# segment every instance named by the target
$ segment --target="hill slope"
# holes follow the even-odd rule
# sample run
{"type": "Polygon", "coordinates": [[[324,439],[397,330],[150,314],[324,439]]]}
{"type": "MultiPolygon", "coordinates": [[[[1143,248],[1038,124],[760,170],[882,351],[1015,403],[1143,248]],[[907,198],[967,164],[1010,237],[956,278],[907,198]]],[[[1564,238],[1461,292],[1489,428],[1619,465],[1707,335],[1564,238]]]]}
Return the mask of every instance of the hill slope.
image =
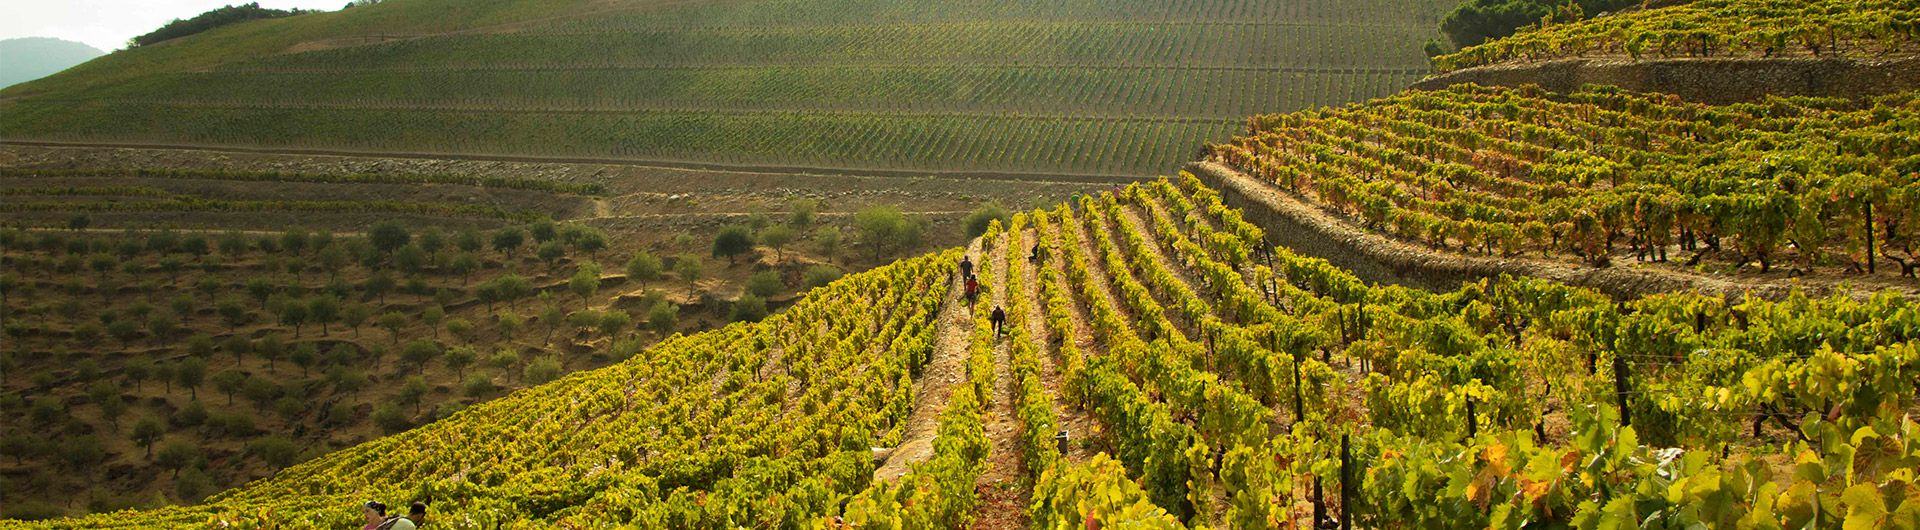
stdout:
{"type": "Polygon", "coordinates": [[[0,40],[0,89],[53,74],[100,56],[106,53],[82,43],[50,38],[18,38],[0,40]]]}
{"type": "Polygon", "coordinates": [[[1914,302],[1900,297],[1754,300],[1668,294],[1619,305],[1596,293],[1535,280],[1478,281],[1445,294],[1364,283],[1325,262],[1262,245],[1263,232],[1192,178],[1143,184],[1021,216],[991,230],[970,250],[988,303],[963,306],[952,279],[957,250],[909,260],[833,283],[776,318],[668,341],[623,364],[528,389],[415,430],[325,456],[215,498],[208,506],[110,514],[54,523],[93,528],[169,526],[344,527],[363,498],[431,501],[441,527],[849,528],[952,528],[977,520],[1010,520],[1039,527],[1242,528],[1305,526],[1318,510],[1365,528],[1483,528],[1514,520],[1573,527],[1601,520],[1669,520],[1697,528],[1804,527],[1814,519],[1896,528],[1920,518],[1911,468],[1920,464],[1920,426],[1912,423],[1914,373],[1920,369],[1914,302]],[[938,435],[904,478],[876,477],[869,447],[901,443],[909,408],[918,419],[938,407],[938,435]],[[914,404],[915,386],[949,385],[947,401],[914,404]],[[1008,304],[1007,335],[996,334],[989,317],[994,303],[1008,304]],[[1049,435],[1069,426],[1066,443],[1049,435]]]}
{"type": "Polygon", "coordinates": [[[1333,104],[1392,93],[1426,72],[1419,46],[1431,37],[1446,0],[1333,1],[1256,5],[1226,0],[1186,0],[1148,3],[1090,0],[1068,2],[883,0],[665,2],[392,0],[377,5],[235,25],[156,46],[130,50],[62,76],[0,92],[0,138],[341,149],[386,152],[487,153],[735,164],[1140,175],[1170,170],[1202,140],[1221,140],[1249,114],[1333,104]]]}

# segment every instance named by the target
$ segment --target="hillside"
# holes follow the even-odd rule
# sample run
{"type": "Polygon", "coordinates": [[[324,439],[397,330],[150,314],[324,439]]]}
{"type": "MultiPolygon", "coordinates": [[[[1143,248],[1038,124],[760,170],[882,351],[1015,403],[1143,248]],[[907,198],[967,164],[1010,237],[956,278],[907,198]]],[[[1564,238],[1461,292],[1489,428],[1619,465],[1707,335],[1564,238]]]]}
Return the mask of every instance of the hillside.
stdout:
{"type": "Polygon", "coordinates": [[[1637,9],[1565,23],[1526,28],[1508,38],[1497,39],[1433,59],[1437,70],[1441,72],[1518,60],[1535,61],[1558,58],[1612,56],[1634,59],[1734,57],[1831,57],[1872,59],[1913,53],[1920,35],[1920,6],[1901,0],[1698,0],[1649,9],[1637,9]]]}
{"type": "Polygon", "coordinates": [[[1593,84],[1676,95],[1697,103],[1723,104],[1764,102],[1767,98],[1796,96],[1864,99],[1905,91],[1920,85],[1920,12],[1911,2],[1822,0],[1701,0],[1650,3],[1645,6],[1576,20],[1530,25],[1512,36],[1475,45],[1432,59],[1437,73],[1413,85],[1416,89],[1435,90],[1462,83],[1498,86],[1538,85],[1556,92],[1574,92],[1593,84]]]}
{"type": "Polygon", "coordinates": [[[940,252],[843,279],[770,320],[669,340],[619,365],[515,393],[421,428],[319,458],[217,497],[204,506],[111,514],[29,527],[125,528],[211,524],[341,527],[356,524],[352,507],[365,498],[432,501],[437,525],[453,528],[637,525],[644,527],[955,527],[976,520],[1059,526],[1246,527],[1301,525],[1322,516],[1366,527],[1488,527],[1516,520],[1572,525],[1660,518],[1707,528],[1800,527],[1815,519],[1890,528],[1920,520],[1920,499],[1906,470],[1920,464],[1912,386],[1920,366],[1912,302],[1900,298],[1735,300],[1674,293],[1619,305],[1595,293],[1533,280],[1499,279],[1442,293],[1369,285],[1318,260],[1262,246],[1263,232],[1191,179],[1155,182],[1021,216],[969,247],[986,299],[967,307],[952,279],[959,251],[940,252]],[[871,447],[892,447],[937,413],[939,436],[902,478],[877,474],[871,447]],[[996,303],[1009,309],[1008,335],[995,334],[988,315],[996,303]],[[914,397],[938,390],[949,399],[918,405],[914,397]]]}
{"type": "Polygon", "coordinates": [[[1101,0],[1063,2],[886,0],[669,2],[392,0],[370,6],[238,24],[158,45],[129,50],[61,76],[0,92],[0,139],[320,149],[378,152],[520,155],[759,166],[1147,175],[1175,168],[1203,140],[1222,140],[1247,114],[1339,103],[1389,94],[1426,72],[1419,46],[1431,37],[1446,0],[1319,1],[1255,6],[1224,0],[1188,0],[1146,4],[1101,0]]]}
{"type": "Polygon", "coordinates": [[[1912,92],[1865,101],[1834,99],[1777,99],[1760,104],[1700,105],[1663,95],[1601,89],[1560,95],[1533,88],[1509,89],[1462,85],[1439,91],[1415,91],[1346,108],[1254,118],[1247,133],[1215,148],[1212,159],[1272,184],[1365,229],[1444,252],[1507,259],[1532,255],[1603,267],[1614,266],[1741,273],[1752,278],[1792,276],[1841,277],[1877,285],[1908,282],[1920,266],[1918,220],[1909,218],[1920,195],[1915,138],[1920,109],[1912,92]]]}
{"type": "Polygon", "coordinates": [[[0,40],[0,89],[48,76],[105,54],[106,53],[81,43],[49,38],[18,38],[0,40]]]}

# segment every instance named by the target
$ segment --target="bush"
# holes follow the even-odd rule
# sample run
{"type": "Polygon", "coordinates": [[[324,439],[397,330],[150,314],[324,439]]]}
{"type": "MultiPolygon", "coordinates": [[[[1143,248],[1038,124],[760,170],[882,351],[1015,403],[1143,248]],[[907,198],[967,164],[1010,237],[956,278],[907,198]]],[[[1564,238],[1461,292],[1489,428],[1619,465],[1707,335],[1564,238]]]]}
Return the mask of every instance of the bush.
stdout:
{"type": "Polygon", "coordinates": [[[764,298],[748,293],[735,300],[732,307],[731,319],[735,321],[748,322],[758,321],[768,316],[768,310],[764,298]]]}
{"type": "Polygon", "coordinates": [[[647,314],[648,327],[656,332],[664,335],[674,330],[677,326],[678,320],[679,306],[672,303],[661,300],[652,305],[647,314]]]}
{"type": "Polygon", "coordinates": [[[746,292],[762,298],[773,296],[786,287],[777,271],[768,270],[754,273],[747,280],[745,286],[746,292]]]}
{"type": "Polygon", "coordinates": [[[803,284],[808,288],[815,288],[825,286],[843,277],[844,272],[837,267],[829,265],[816,265],[807,269],[803,276],[803,284]]]}
{"type": "Polygon", "coordinates": [[[481,373],[475,373],[468,376],[462,384],[462,391],[465,396],[477,398],[485,396],[495,391],[496,387],[492,381],[491,377],[481,373]]]}
{"type": "Polygon", "coordinates": [[[410,428],[411,424],[409,420],[399,407],[389,403],[379,405],[374,411],[372,417],[375,424],[388,434],[396,433],[410,428]]]}
{"type": "Polygon", "coordinates": [[[247,454],[257,457],[270,466],[276,468],[284,468],[296,462],[299,455],[299,449],[292,441],[284,437],[275,435],[256,439],[248,444],[246,450],[247,454]]]}
{"type": "Polygon", "coordinates": [[[964,219],[963,224],[967,238],[970,239],[978,237],[985,233],[994,221],[998,221],[1004,224],[1010,222],[1011,214],[1003,207],[996,203],[988,203],[977,208],[964,219]]]}
{"type": "Polygon", "coordinates": [[[543,357],[529,363],[523,371],[523,381],[530,385],[538,385],[554,380],[562,373],[563,369],[558,360],[552,357],[543,357]]]}

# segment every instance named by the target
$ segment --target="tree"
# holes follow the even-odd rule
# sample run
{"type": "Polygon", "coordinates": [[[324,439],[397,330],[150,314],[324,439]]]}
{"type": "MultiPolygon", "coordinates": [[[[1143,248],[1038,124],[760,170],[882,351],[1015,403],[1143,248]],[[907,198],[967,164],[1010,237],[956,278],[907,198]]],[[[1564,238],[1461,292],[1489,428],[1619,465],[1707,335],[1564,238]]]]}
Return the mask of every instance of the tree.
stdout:
{"type": "Polygon", "coordinates": [[[561,308],[554,304],[547,304],[541,308],[538,318],[544,324],[547,329],[547,336],[546,340],[551,341],[551,336],[556,329],[565,317],[565,313],[561,308]]]}
{"type": "Polygon", "coordinates": [[[746,280],[745,290],[749,293],[762,298],[773,296],[785,287],[779,273],[771,270],[755,272],[746,280]]]}
{"type": "Polygon", "coordinates": [[[231,297],[224,297],[216,304],[216,310],[231,331],[239,326],[249,322],[250,312],[238,299],[231,297]]]}
{"type": "Polygon", "coordinates": [[[556,225],[551,221],[542,220],[529,226],[529,233],[536,242],[544,243],[553,240],[557,234],[556,225]]]}
{"type": "Polygon", "coordinates": [[[398,344],[398,335],[399,331],[405,324],[407,319],[404,314],[396,311],[391,311],[381,315],[377,321],[377,325],[389,332],[393,343],[398,344]]]}
{"type": "Polygon", "coordinates": [[[606,235],[598,230],[587,227],[583,227],[583,229],[574,241],[574,247],[585,253],[590,257],[596,256],[598,251],[603,250],[607,245],[608,241],[606,235]]]}
{"type": "Polygon", "coordinates": [[[464,341],[471,341],[475,338],[474,333],[474,327],[473,323],[463,318],[453,318],[445,321],[445,326],[452,335],[464,341]]]}
{"type": "Polygon", "coordinates": [[[643,286],[648,282],[658,279],[663,269],[662,260],[652,253],[642,249],[626,262],[625,269],[628,278],[643,286]]]}
{"type": "Polygon", "coordinates": [[[302,369],[302,379],[308,376],[312,367],[319,361],[319,356],[318,347],[311,342],[307,342],[295,347],[289,356],[289,360],[302,369]]]}
{"type": "Polygon", "coordinates": [[[147,458],[153,458],[153,446],[165,433],[165,426],[158,418],[151,416],[144,416],[136,422],[131,433],[131,439],[144,450],[147,458]]]}
{"type": "Polygon", "coordinates": [[[445,355],[443,360],[449,368],[455,370],[458,377],[465,379],[464,369],[473,364],[477,359],[477,353],[472,346],[459,346],[448,350],[445,355]]]}
{"type": "Polygon", "coordinates": [[[556,241],[547,241],[539,245],[536,250],[536,256],[544,262],[548,267],[552,267],[556,261],[565,256],[565,249],[556,241]]]}
{"type": "Polygon", "coordinates": [[[855,226],[860,234],[861,241],[873,251],[874,261],[880,261],[887,255],[900,249],[918,243],[922,230],[920,223],[910,220],[895,207],[882,205],[866,207],[855,214],[855,226]]]}
{"type": "Polygon", "coordinates": [[[503,257],[511,258],[514,252],[525,243],[526,235],[521,229],[512,227],[501,229],[495,232],[492,238],[491,245],[493,249],[501,253],[503,257]]]}
{"type": "Polygon", "coordinates": [[[345,305],[341,312],[340,322],[348,326],[353,330],[355,338],[359,338],[359,330],[371,316],[371,310],[365,305],[357,302],[345,305]]]}
{"type": "Polygon", "coordinates": [[[834,226],[823,226],[815,230],[812,237],[822,253],[830,259],[835,257],[840,247],[842,238],[841,232],[839,228],[834,226]]]}
{"type": "Polygon", "coordinates": [[[661,300],[652,305],[647,314],[649,327],[656,332],[664,335],[669,333],[677,327],[679,309],[677,305],[661,300]]]}
{"type": "Polygon", "coordinates": [[[994,221],[1000,221],[1003,225],[1011,221],[1011,214],[1003,207],[996,203],[988,203],[975,209],[964,219],[963,223],[967,240],[977,238],[985,233],[994,221]]]}
{"type": "Polygon", "coordinates": [[[385,295],[396,287],[396,281],[390,274],[384,271],[380,271],[372,273],[363,284],[363,290],[369,295],[377,297],[381,304],[385,303],[385,295]]]}
{"type": "Polygon", "coordinates": [[[204,380],[206,367],[204,360],[196,357],[189,357],[179,362],[174,369],[175,381],[189,390],[192,398],[197,400],[197,389],[204,380]]]}
{"type": "Polygon", "coordinates": [[[787,224],[795,229],[805,229],[814,223],[817,219],[817,214],[821,207],[821,201],[817,199],[807,198],[794,201],[791,206],[791,210],[787,224]]]}
{"type": "Polygon", "coordinates": [[[432,336],[437,340],[440,327],[446,316],[445,309],[436,304],[427,306],[422,312],[420,317],[422,321],[428,325],[432,333],[432,336]]]}
{"type": "Polygon", "coordinates": [[[737,257],[751,251],[755,243],[752,233],[748,227],[740,225],[729,225],[721,229],[714,241],[711,256],[727,258],[730,265],[735,264],[737,257]]]}
{"type": "Polygon", "coordinates": [[[184,440],[174,439],[162,444],[155,460],[163,468],[171,470],[176,479],[182,469],[204,465],[205,458],[198,446],[184,440]]]}
{"type": "Polygon", "coordinates": [[[129,318],[124,318],[120,319],[116,319],[108,323],[105,328],[108,334],[124,344],[129,344],[138,337],[140,325],[129,318]]]}
{"type": "Polygon", "coordinates": [[[496,321],[496,327],[506,340],[512,340],[519,330],[524,327],[525,321],[519,315],[512,313],[508,313],[499,316],[496,321]]]}
{"type": "Polygon", "coordinates": [[[601,271],[598,265],[589,261],[579,265],[569,281],[568,287],[571,292],[580,298],[584,308],[587,304],[589,297],[595,294],[599,288],[601,271]]]}
{"type": "Polygon", "coordinates": [[[425,340],[414,340],[406,344],[401,353],[401,358],[405,361],[415,365],[419,373],[423,374],[425,365],[443,353],[442,347],[436,342],[425,340]]]}
{"type": "Polygon", "coordinates": [[[247,379],[245,374],[236,370],[229,369],[217,373],[211,378],[216,389],[227,396],[227,405],[231,406],[235,395],[242,390],[247,379]]]}
{"type": "Polygon", "coordinates": [[[784,247],[794,240],[796,235],[793,229],[786,225],[775,225],[761,231],[759,238],[762,244],[776,250],[776,260],[784,260],[784,247]]]}
{"type": "Polygon", "coordinates": [[[154,314],[149,317],[147,321],[147,329],[153,335],[155,339],[164,339],[179,330],[179,318],[168,312],[162,311],[154,314]]]}
{"type": "Polygon", "coordinates": [[[280,334],[269,334],[256,341],[252,348],[256,356],[267,362],[271,371],[277,371],[275,365],[278,359],[286,353],[286,345],[280,334]]]}
{"type": "Polygon", "coordinates": [[[703,266],[700,258],[693,255],[683,255],[676,258],[674,265],[675,274],[681,279],[691,286],[700,278],[702,272],[703,266]]]}
{"type": "Polygon", "coordinates": [[[478,231],[471,228],[465,228],[457,232],[453,238],[453,243],[455,247],[466,253],[471,253],[479,251],[482,247],[482,240],[478,231]]]}
{"type": "Polygon", "coordinates": [[[308,305],[304,303],[290,302],[281,305],[279,309],[279,324],[290,326],[294,328],[296,338],[300,337],[302,326],[309,318],[308,305]]]}
{"type": "Polygon", "coordinates": [[[453,257],[449,264],[451,271],[461,276],[463,287],[470,282],[471,274],[479,269],[481,266],[479,259],[473,254],[469,252],[461,252],[453,257]]]}
{"type": "Polygon", "coordinates": [[[77,231],[83,230],[87,228],[91,225],[91,218],[84,214],[73,214],[68,219],[66,225],[70,230],[77,231]]]}
{"type": "Polygon", "coordinates": [[[250,278],[245,284],[245,288],[251,296],[255,298],[257,303],[264,309],[268,300],[277,292],[278,288],[270,279],[263,277],[250,278]]]}
{"type": "Polygon", "coordinates": [[[103,418],[117,428],[118,424],[118,419],[125,411],[127,406],[124,399],[122,388],[117,384],[110,381],[98,381],[91,385],[88,390],[89,399],[99,408],[103,418]]]}
{"type": "Polygon", "coordinates": [[[425,396],[430,389],[422,377],[414,376],[406,379],[396,397],[400,404],[413,407],[416,415],[420,413],[420,408],[425,396]]]}
{"type": "MultiPolygon", "coordinates": [[[[263,411],[271,402],[280,397],[283,391],[280,386],[264,378],[248,378],[243,386],[242,393],[256,405],[256,411],[263,411]]],[[[251,429],[240,429],[244,431],[251,431],[251,429]]]]}
{"type": "Polygon", "coordinates": [[[410,275],[415,274],[424,269],[429,259],[429,254],[418,245],[410,244],[400,247],[393,255],[394,264],[402,271],[410,275]]]}
{"type": "Polygon", "coordinates": [[[323,335],[331,334],[327,326],[338,319],[340,315],[340,301],[335,297],[328,295],[319,295],[308,299],[306,303],[309,319],[323,326],[323,335]]]}
{"type": "Polygon", "coordinates": [[[367,239],[375,249],[383,253],[390,254],[409,243],[412,238],[407,228],[397,221],[383,221],[374,224],[368,231],[367,239]]]}

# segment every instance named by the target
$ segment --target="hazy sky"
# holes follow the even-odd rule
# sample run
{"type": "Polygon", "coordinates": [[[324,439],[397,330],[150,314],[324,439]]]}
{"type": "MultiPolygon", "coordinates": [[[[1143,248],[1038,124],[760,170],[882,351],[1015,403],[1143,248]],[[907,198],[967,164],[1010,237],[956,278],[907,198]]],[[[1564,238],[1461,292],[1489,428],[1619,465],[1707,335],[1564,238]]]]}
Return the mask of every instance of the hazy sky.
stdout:
{"type": "MultiPolygon", "coordinates": [[[[147,33],[174,19],[184,19],[226,5],[247,3],[255,0],[0,0],[0,39],[23,37],[52,37],[81,42],[108,52],[124,47],[131,37],[147,33]]],[[[283,9],[295,8],[336,10],[347,4],[348,0],[257,0],[261,7],[283,9]]]]}

